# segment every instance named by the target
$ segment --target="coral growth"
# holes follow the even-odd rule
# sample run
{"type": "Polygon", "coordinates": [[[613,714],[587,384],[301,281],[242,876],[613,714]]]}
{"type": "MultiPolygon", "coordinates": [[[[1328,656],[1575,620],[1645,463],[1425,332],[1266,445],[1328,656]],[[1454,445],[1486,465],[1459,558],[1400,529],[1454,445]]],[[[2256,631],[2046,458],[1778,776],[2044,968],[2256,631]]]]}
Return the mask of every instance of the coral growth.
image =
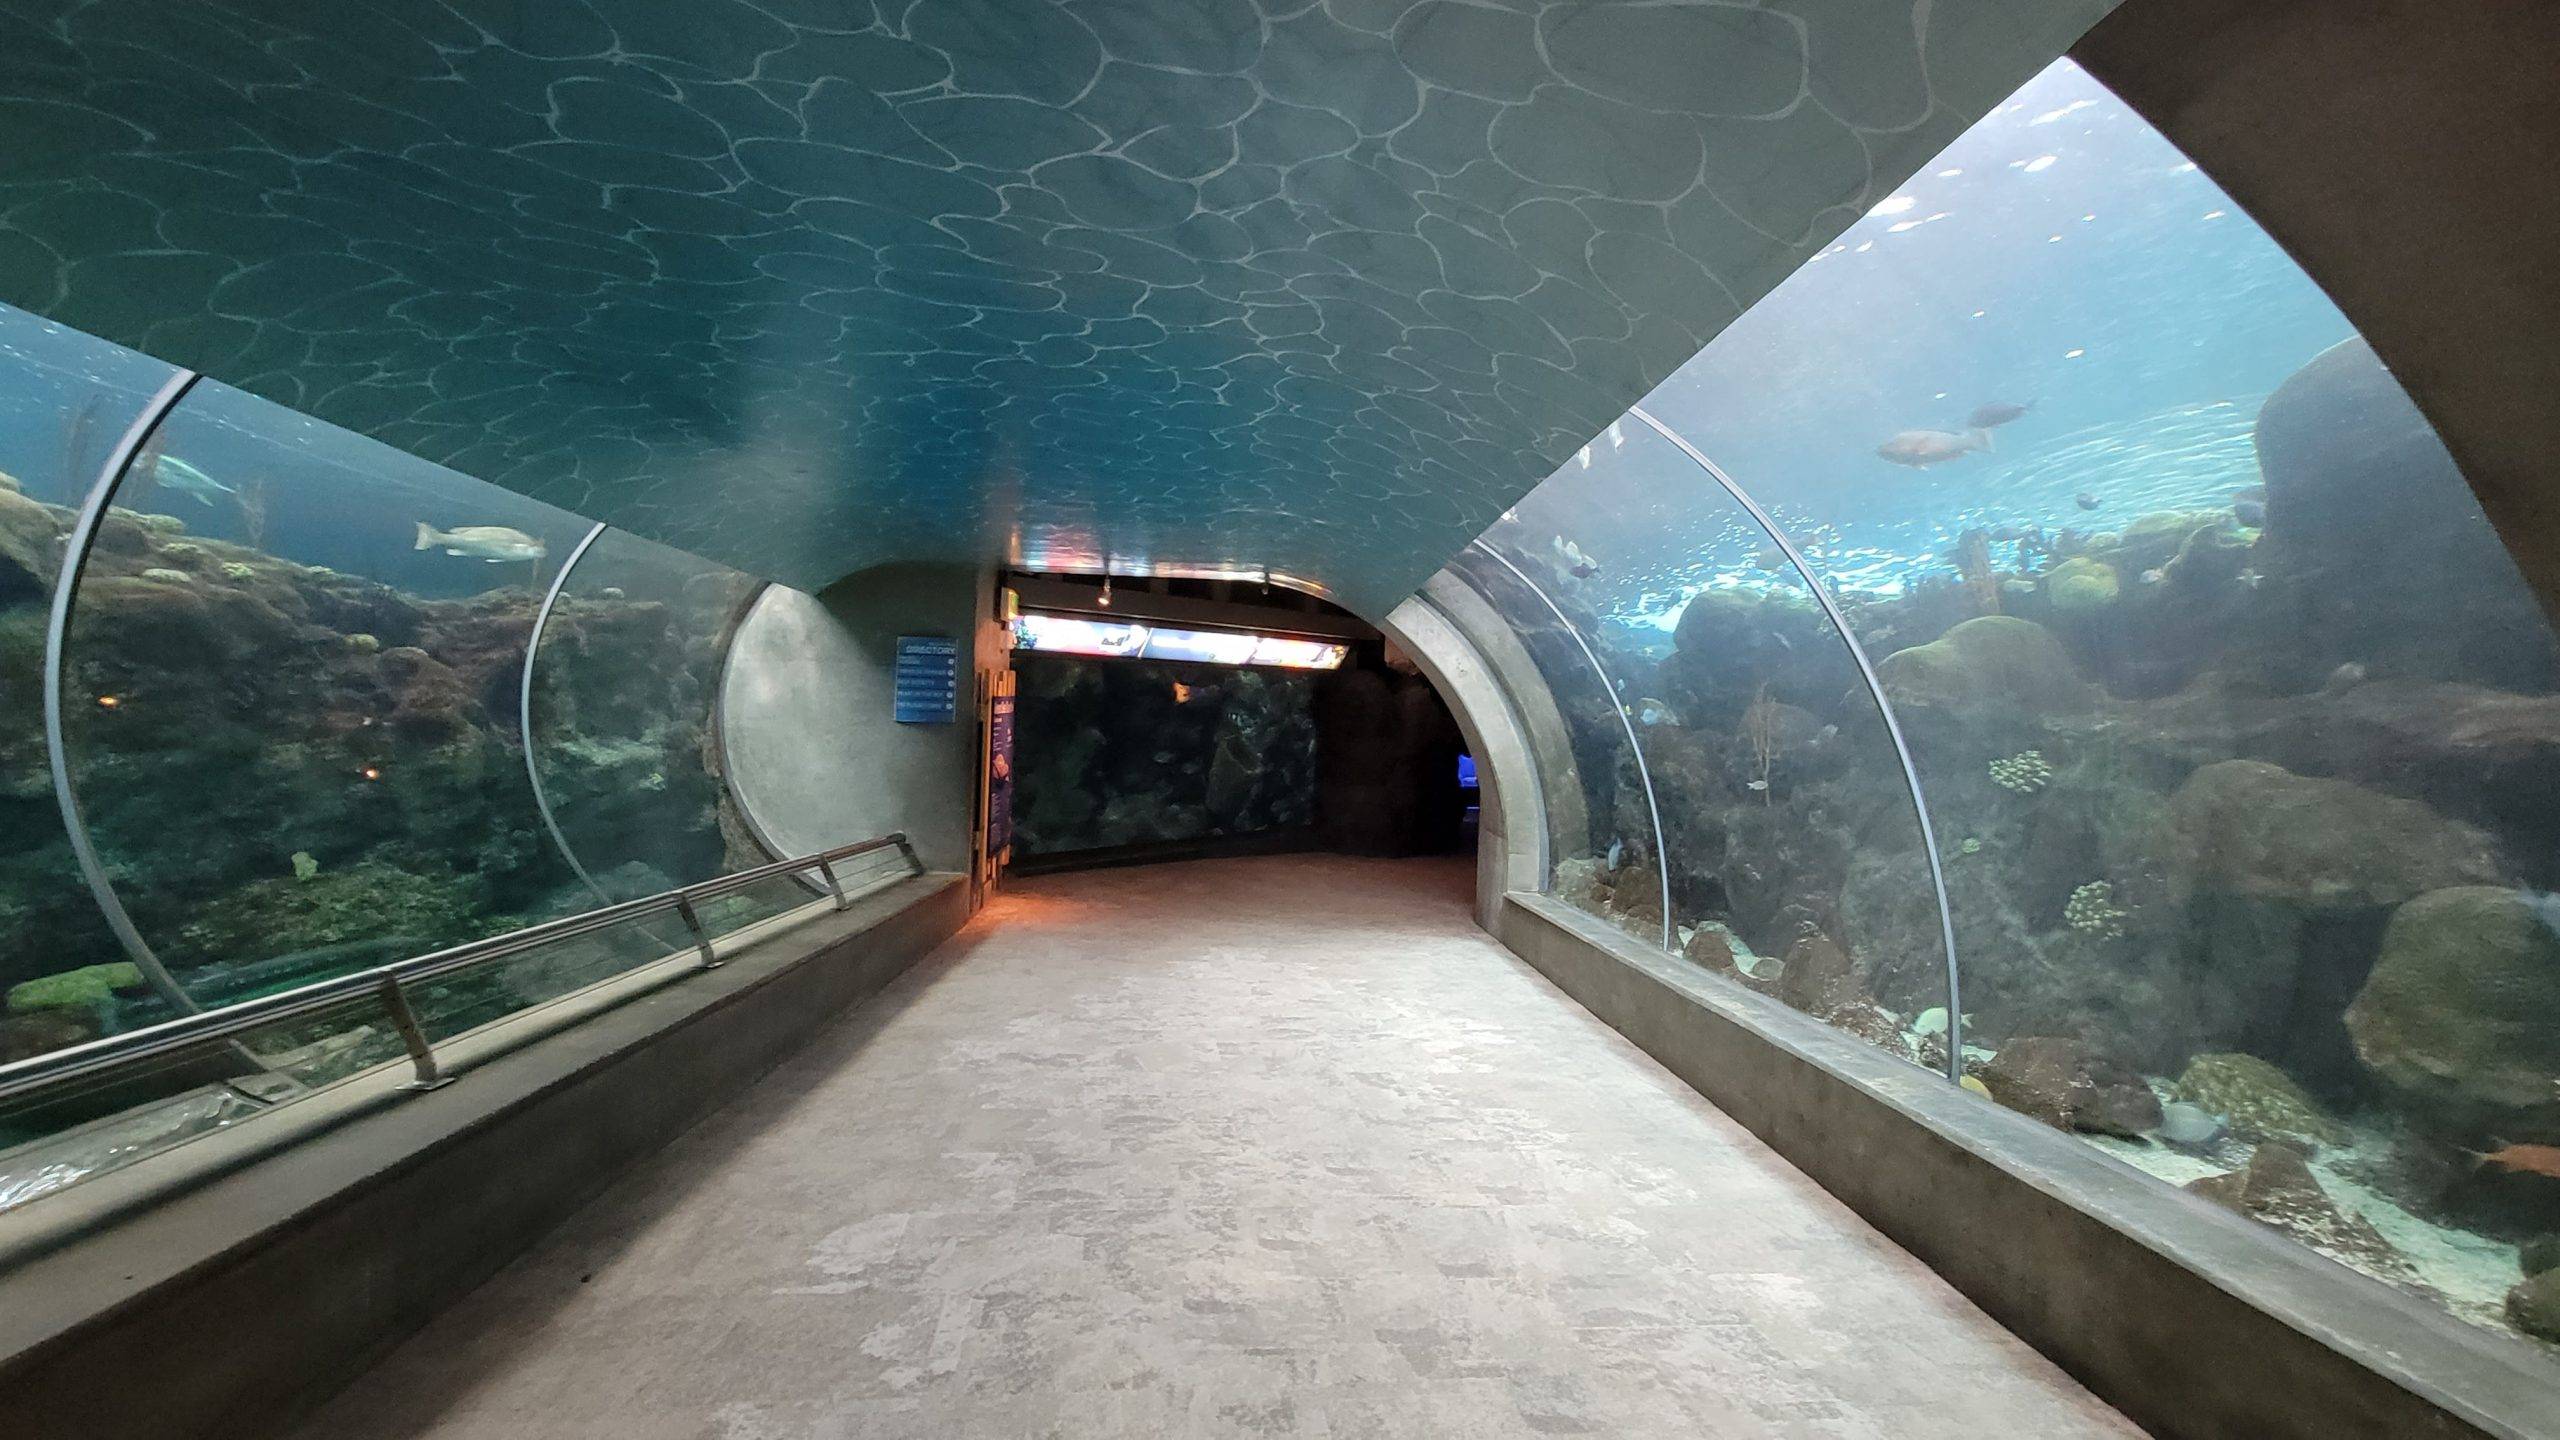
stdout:
{"type": "Polygon", "coordinates": [[[2006,758],[1992,761],[1987,768],[1990,779],[2002,788],[2018,794],[2033,795],[2042,791],[2052,780],[2055,771],[2039,750],[2027,750],[2006,758]]]}
{"type": "Polygon", "coordinates": [[[2125,933],[2124,924],[2129,912],[2114,903],[2114,887],[2109,881],[2097,880],[2084,883],[2072,890],[2063,912],[2066,923],[2075,931],[2103,939],[2122,939],[2125,933]]]}

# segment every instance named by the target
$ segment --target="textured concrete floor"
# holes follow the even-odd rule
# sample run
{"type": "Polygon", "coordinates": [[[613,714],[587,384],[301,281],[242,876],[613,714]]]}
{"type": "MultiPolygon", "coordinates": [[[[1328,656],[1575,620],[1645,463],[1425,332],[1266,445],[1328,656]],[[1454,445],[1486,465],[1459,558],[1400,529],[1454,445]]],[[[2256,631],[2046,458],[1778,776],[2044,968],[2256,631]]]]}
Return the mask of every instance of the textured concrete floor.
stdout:
{"type": "Polygon", "coordinates": [[[970,929],[745,1097],[686,1136],[429,1327],[316,1417],[306,1436],[649,1437],[1631,1436],[2048,1437],[2134,1434],[2127,1424],[1470,925],[1463,865],[1290,857],[1066,875],[1020,883],[970,929]]]}

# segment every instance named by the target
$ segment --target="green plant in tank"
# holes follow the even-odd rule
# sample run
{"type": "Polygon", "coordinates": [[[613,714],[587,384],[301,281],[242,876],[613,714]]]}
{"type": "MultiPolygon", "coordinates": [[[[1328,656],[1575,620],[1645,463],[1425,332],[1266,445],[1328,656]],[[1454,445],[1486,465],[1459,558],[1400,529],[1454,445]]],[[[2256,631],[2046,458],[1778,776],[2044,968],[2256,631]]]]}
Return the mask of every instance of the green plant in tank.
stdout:
{"type": "Polygon", "coordinates": [[[2018,794],[2033,795],[2045,789],[2054,776],[2054,766],[2037,750],[2031,749],[2003,759],[1991,761],[1988,766],[1989,777],[2002,788],[2018,794]]]}
{"type": "Polygon", "coordinates": [[[297,881],[308,882],[319,873],[320,866],[316,858],[309,851],[295,851],[290,858],[293,872],[297,881]]]}
{"type": "Polygon", "coordinates": [[[2075,888],[2065,906],[2064,919],[2073,930],[2102,939],[2118,939],[2124,936],[2123,922],[2129,913],[2115,903],[2111,882],[2096,879],[2075,888]]]}
{"type": "Polygon", "coordinates": [[[227,561],[220,568],[220,573],[226,578],[235,582],[245,582],[256,578],[258,572],[255,566],[245,562],[235,561],[227,561]]]}
{"type": "Polygon", "coordinates": [[[378,637],[370,633],[356,632],[345,636],[345,643],[348,649],[360,654],[377,654],[382,648],[378,637]]]}

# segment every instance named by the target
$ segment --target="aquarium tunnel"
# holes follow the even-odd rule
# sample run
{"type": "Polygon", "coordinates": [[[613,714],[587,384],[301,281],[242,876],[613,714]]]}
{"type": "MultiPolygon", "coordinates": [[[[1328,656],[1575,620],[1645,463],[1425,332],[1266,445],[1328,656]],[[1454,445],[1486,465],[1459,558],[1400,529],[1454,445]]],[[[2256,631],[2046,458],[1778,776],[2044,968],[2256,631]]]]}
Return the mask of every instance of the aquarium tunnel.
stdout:
{"type": "Polygon", "coordinates": [[[0,17],[0,860],[0,1410],[20,1435],[2560,1435],[2560,538],[2553,198],[2512,179],[2552,158],[2560,31],[2532,8],[2080,0],[2000,4],[655,0],[277,7],[240,0],[34,0],[0,17]]]}

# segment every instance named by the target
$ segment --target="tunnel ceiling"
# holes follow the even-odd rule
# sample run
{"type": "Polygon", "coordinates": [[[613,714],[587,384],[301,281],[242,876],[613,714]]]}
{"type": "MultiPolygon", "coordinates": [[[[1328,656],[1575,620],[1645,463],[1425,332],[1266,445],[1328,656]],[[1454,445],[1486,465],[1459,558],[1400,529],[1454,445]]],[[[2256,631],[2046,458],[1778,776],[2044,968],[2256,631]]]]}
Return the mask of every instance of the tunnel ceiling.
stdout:
{"type": "Polygon", "coordinates": [[[2111,0],[1778,0],[1752,5],[1232,0],[374,0],[107,0],[12,6],[1,22],[0,298],[584,514],[807,588],[889,557],[1264,566],[1316,582],[1379,613],[1843,226],[2077,37],[2111,0]]]}

